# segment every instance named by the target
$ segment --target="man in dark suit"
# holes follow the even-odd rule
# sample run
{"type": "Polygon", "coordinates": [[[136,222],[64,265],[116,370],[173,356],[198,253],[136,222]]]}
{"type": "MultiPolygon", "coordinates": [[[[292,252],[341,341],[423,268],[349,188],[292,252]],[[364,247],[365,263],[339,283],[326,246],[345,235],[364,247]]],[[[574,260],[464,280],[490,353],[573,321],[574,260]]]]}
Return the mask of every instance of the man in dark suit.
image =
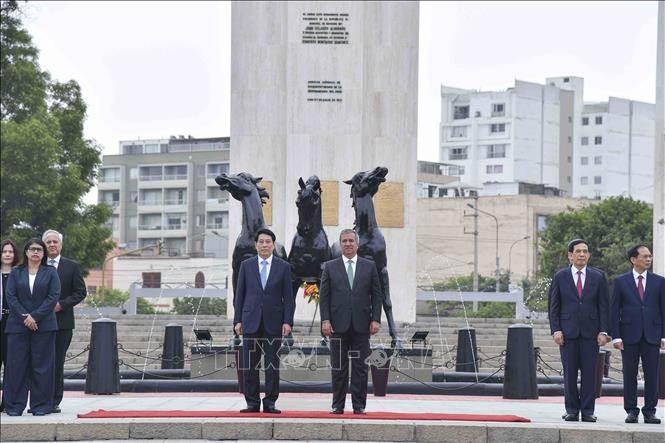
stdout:
{"type": "Polygon", "coordinates": [[[655,416],[658,399],[658,379],[659,349],[665,349],[665,278],[648,271],[652,263],[652,255],[647,245],[639,244],[629,249],[627,255],[633,267],[632,271],[621,275],[615,279],[611,307],[613,346],[621,351],[622,357],[624,393],[624,408],[627,414],[625,423],[638,423],[639,409],[637,405],[637,381],[639,360],[641,359],[644,376],[644,405],[642,412],[645,423],[660,424],[661,420],[655,416]]]}
{"type": "Polygon", "coordinates": [[[240,267],[235,296],[234,309],[234,328],[237,334],[243,336],[242,353],[244,365],[244,393],[247,406],[239,412],[259,412],[261,403],[260,394],[260,385],[258,369],[262,353],[265,375],[265,394],[263,400],[263,412],[277,414],[282,413],[275,406],[279,393],[279,361],[278,351],[281,345],[281,337],[288,335],[292,329],[295,304],[291,283],[290,264],[272,254],[275,248],[275,235],[271,230],[263,228],[257,232],[255,239],[258,256],[244,260],[240,267]]]}
{"type": "Polygon", "coordinates": [[[58,329],[56,336],[55,389],[52,413],[61,413],[60,404],[63,398],[64,386],[64,367],[66,354],[71,342],[75,326],[74,307],[86,297],[87,291],[82,272],[78,263],[61,255],[63,236],[55,230],[48,230],[43,234],[42,239],[46,245],[48,258],[46,263],[55,267],[60,280],[61,288],[59,300],[55,307],[58,329]]]}
{"type": "Polygon", "coordinates": [[[322,274],[320,293],[320,311],[323,335],[330,338],[332,383],[333,397],[331,414],[343,414],[349,378],[349,352],[352,352],[351,379],[352,408],[355,414],[365,414],[367,392],[368,370],[366,360],[369,355],[369,336],[377,333],[380,328],[382,293],[377,270],[374,262],[357,256],[358,244],[358,235],[354,230],[346,229],[341,232],[339,240],[343,256],[325,263],[322,274]]]}
{"type": "Polygon", "coordinates": [[[563,417],[565,421],[578,421],[581,411],[583,422],[595,422],[595,369],[600,347],[609,341],[607,334],[609,327],[609,302],[607,281],[603,273],[596,269],[587,266],[590,256],[588,244],[585,240],[575,239],[568,244],[568,255],[571,265],[556,272],[550,290],[549,313],[551,332],[555,343],[560,346],[560,350],[564,374],[564,389],[566,413],[563,417]],[[577,385],[578,372],[581,372],[581,386],[579,392],[577,385]]]}

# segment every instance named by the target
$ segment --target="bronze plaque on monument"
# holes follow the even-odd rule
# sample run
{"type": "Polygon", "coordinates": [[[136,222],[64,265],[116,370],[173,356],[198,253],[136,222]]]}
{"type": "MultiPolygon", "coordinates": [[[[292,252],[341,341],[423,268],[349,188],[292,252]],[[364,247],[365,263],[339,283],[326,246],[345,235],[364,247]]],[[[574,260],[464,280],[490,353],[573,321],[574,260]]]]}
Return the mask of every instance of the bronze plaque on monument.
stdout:
{"type": "Polygon", "coordinates": [[[378,224],[381,227],[400,228],[404,227],[404,184],[397,182],[383,182],[380,186],[373,199],[374,201],[375,212],[378,224]]]}
{"type": "Polygon", "coordinates": [[[272,188],[273,190],[273,185],[272,181],[263,180],[258,184],[265,188],[271,198],[266,199],[266,203],[264,204],[262,208],[265,222],[267,226],[272,226],[272,205],[273,195],[272,188]]]}
{"type": "Polygon", "coordinates": [[[321,188],[322,192],[321,196],[322,202],[322,219],[323,225],[336,226],[339,224],[338,218],[339,202],[339,181],[321,181],[321,188]]]}

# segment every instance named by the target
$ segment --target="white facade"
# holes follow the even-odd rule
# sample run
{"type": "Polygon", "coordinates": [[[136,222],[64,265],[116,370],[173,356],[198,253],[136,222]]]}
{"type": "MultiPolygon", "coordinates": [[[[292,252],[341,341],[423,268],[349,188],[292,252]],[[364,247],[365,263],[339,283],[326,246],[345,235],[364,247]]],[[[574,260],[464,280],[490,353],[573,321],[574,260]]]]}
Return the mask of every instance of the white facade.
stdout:
{"type": "Polygon", "coordinates": [[[457,165],[460,180],[480,188],[479,195],[512,195],[521,193],[519,183],[538,184],[559,189],[562,195],[587,198],[602,198],[622,195],[653,203],[653,154],[655,123],[655,107],[651,104],[612,97],[606,102],[584,104],[584,80],[579,77],[567,76],[546,78],[545,85],[516,81],[514,88],[499,92],[481,92],[441,86],[442,110],[440,141],[440,161],[457,165]]]}
{"type": "Polygon", "coordinates": [[[653,203],[653,158],[655,111],[655,105],[612,97],[607,102],[585,105],[581,114],[580,129],[578,138],[579,148],[577,152],[573,188],[575,197],[602,198],[620,195],[653,203]]]}
{"type": "Polygon", "coordinates": [[[499,92],[481,92],[464,90],[442,86],[441,93],[442,99],[440,145],[440,161],[459,166],[457,174],[464,183],[480,188],[479,195],[495,195],[514,190],[512,185],[520,182],[544,185],[561,189],[559,174],[561,131],[559,122],[561,113],[559,88],[520,81],[516,81],[514,88],[499,92]]]}

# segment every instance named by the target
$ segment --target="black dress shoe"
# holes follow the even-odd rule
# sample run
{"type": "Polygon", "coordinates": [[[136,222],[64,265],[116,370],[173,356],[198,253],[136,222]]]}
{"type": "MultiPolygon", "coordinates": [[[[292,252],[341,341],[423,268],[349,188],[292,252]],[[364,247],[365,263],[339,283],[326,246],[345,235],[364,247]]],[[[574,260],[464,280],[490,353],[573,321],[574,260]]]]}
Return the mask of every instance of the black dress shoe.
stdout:
{"type": "Polygon", "coordinates": [[[354,409],[353,413],[357,415],[366,415],[365,409],[363,408],[356,408],[358,409],[354,409]]]}
{"type": "Polygon", "coordinates": [[[638,423],[638,417],[637,413],[634,413],[632,412],[628,414],[625,420],[625,423],[638,423]]]}
{"type": "Polygon", "coordinates": [[[10,411],[6,411],[6,414],[9,416],[21,416],[22,414],[22,413],[10,411]]]}
{"type": "Polygon", "coordinates": [[[281,410],[278,409],[274,407],[264,407],[263,411],[264,413],[277,414],[281,414],[281,410]]]}
{"type": "Polygon", "coordinates": [[[61,413],[61,408],[57,405],[52,408],[51,413],[61,413]]]}
{"type": "Polygon", "coordinates": [[[344,414],[344,409],[338,408],[333,408],[330,412],[330,414],[340,415],[344,414]]]}
{"type": "Polygon", "coordinates": [[[258,407],[246,407],[248,408],[241,409],[240,412],[243,413],[256,413],[260,412],[260,408],[258,407]]]}
{"type": "Polygon", "coordinates": [[[656,414],[651,414],[647,415],[644,415],[644,423],[651,424],[659,424],[661,423],[661,419],[658,418],[654,415],[656,414]]]}
{"type": "Polygon", "coordinates": [[[561,417],[566,421],[575,421],[575,422],[579,421],[579,415],[577,414],[565,414],[565,415],[561,417]]]}
{"type": "Polygon", "coordinates": [[[585,422],[595,422],[597,421],[597,417],[594,415],[582,415],[582,421],[585,422]]]}

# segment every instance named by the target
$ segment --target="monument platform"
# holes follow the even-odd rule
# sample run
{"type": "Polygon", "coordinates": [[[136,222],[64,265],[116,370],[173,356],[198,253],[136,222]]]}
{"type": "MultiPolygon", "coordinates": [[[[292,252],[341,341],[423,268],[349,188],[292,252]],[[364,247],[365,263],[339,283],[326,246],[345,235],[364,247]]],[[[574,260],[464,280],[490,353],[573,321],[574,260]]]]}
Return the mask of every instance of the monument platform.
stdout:
{"type": "MultiPolygon", "coordinates": [[[[67,391],[61,405],[63,413],[40,417],[25,414],[20,417],[1,416],[1,441],[48,441],[143,440],[186,441],[207,440],[258,441],[272,440],[301,441],[428,442],[471,442],[475,443],[526,442],[662,442],[665,437],[665,427],[661,425],[625,424],[621,397],[600,397],[596,405],[597,423],[570,423],[562,421],[561,416],[564,410],[562,397],[542,397],[537,400],[505,400],[499,397],[416,395],[397,394],[380,397],[368,396],[367,411],[464,413],[471,414],[515,414],[530,419],[531,423],[509,423],[454,421],[373,420],[336,418],[330,419],[281,419],[265,414],[262,418],[218,419],[80,419],[77,414],[99,409],[112,410],[223,410],[236,411],[246,406],[242,395],[234,393],[124,393],[112,395],[87,395],[80,392],[67,391]]],[[[330,408],[331,394],[307,393],[283,393],[277,405],[281,410],[325,411],[330,408]]],[[[657,416],[664,417],[663,405],[658,408],[657,416]]],[[[347,410],[351,411],[350,396],[347,400],[347,410]]]]}

